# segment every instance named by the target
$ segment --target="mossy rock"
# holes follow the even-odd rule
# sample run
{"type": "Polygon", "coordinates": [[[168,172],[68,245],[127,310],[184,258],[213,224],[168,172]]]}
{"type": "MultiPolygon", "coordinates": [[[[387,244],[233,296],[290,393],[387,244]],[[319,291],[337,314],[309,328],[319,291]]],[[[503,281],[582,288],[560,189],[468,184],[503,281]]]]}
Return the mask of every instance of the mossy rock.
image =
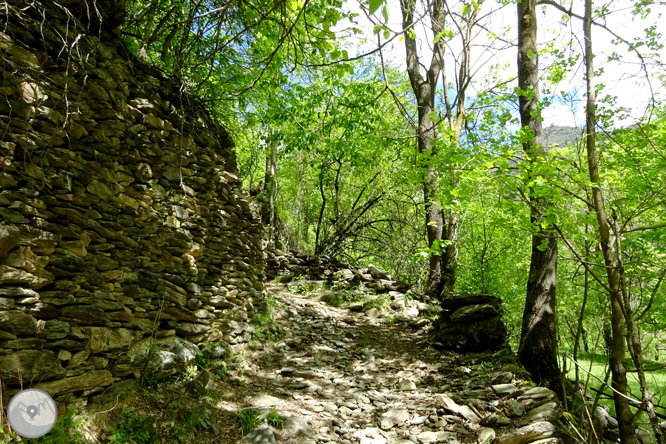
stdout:
{"type": "Polygon", "coordinates": [[[517,365],[518,363],[517,357],[513,355],[504,355],[499,358],[498,362],[501,364],[512,364],[517,365]]]}
{"type": "Polygon", "coordinates": [[[531,375],[523,367],[518,364],[506,364],[502,367],[504,371],[508,371],[512,372],[515,376],[515,378],[524,380],[532,382],[531,375]]]}

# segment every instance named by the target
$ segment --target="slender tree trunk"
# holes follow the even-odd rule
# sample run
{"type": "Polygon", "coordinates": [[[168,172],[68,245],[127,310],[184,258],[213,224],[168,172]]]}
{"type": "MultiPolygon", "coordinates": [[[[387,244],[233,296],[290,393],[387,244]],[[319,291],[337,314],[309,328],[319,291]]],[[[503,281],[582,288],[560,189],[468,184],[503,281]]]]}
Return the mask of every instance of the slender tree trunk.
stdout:
{"type": "MultiPolygon", "coordinates": [[[[583,325],[584,315],[588,298],[589,280],[589,274],[587,268],[584,271],[584,292],[578,319],[577,329],[575,333],[575,337],[573,353],[573,358],[576,363],[578,362],[578,354],[580,346],[580,341],[584,330],[583,325]]],[[[579,369],[578,365],[575,365],[575,388],[578,389],[579,377],[579,369]]],[[[586,241],[585,248],[585,258],[589,257],[589,247],[586,241]]],[[[586,233],[587,231],[587,225],[586,227],[586,233]]]]}
{"type": "Polygon", "coordinates": [[[323,163],[320,168],[319,179],[319,186],[320,192],[322,199],[322,203],[320,209],[317,225],[315,241],[315,254],[321,254],[323,240],[320,240],[320,236],[323,220],[325,210],[327,202],[326,195],[324,189],[324,177],[325,171],[328,167],[328,164],[323,163]]]}
{"type": "Polygon", "coordinates": [[[297,216],[297,229],[295,245],[307,245],[309,238],[309,225],[310,221],[306,218],[305,197],[305,181],[306,173],[304,163],[306,166],[308,162],[304,162],[302,158],[302,154],[297,153],[298,179],[297,189],[295,202],[293,202],[292,210],[297,216]]]}
{"type": "MultiPolygon", "coordinates": [[[[411,85],[416,98],[418,113],[417,141],[419,154],[423,164],[416,166],[424,169],[423,189],[424,193],[426,230],[429,248],[435,247],[441,243],[444,230],[444,215],[439,202],[436,197],[437,188],[437,172],[430,161],[438,154],[433,143],[436,137],[435,126],[430,117],[435,109],[435,97],[437,82],[440,77],[443,64],[444,38],[434,44],[433,56],[425,77],[421,73],[422,64],[419,58],[416,40],[410,37],[410,29],[415,25],[414,21],[416,4],[415,0],[400,0],[405,38],[407,70],[411,85]]],[[[439,298],[443,290],[442,269],[442,255],[437,253],[430,255],[428,280],[426,291],[428,295],[439,298]]],[[[443,0],[434,0],[430,14],[433,33],[444,32],[445,12],[445,5],[443,0]]]]}
{"type": "MultiPolygon", "coordinates": [[[[449,214],[448,220],[442,237],[447,243],[444,253],[441,260],[441,286],[439,296],[442,299],[448,297],[451,293],[455,284],[457,276],[458,254],[459,213],[452,209],[449,214]]],[[[459,187],[459,184],[454,185],[459,187]]]]}
{"type": "MultiPolygon", "coordinates": [[[[558,396],[563,397],[560,371],[557,360],[557,342],[555,312],[556,300],[557,250],[557,238],[555,232],[539,231],[533,235],[531,260],[518,356],[520,361],[530,373],[535,381],[543,383],[553,390],[558,396]]],[[[519,99],[521,122],[523,128],[529,128],[534,138],[523,144],[525,154],[533,164],[544,162],[547,155],[544,147],[545,143],[542,125],[538,115],[539,88],[538,59],[536,40],[537,23],[536,14],[536,0],[523,0],[518,3],[518,71],[520,94],[519,99]]],[[[548,207],[548,202],[541,198],[530,196],[531,206],[531,221],[536,228],[540,224],[544,209],[548,207]]]]}
{"type": "Polygon", "coordinates": [[[655,411],[655,407],[652,398],[652,394],[649,389],[645,375],[643,353],[638,330],[631,307],[626,281],[625,269],[622,257],[622,253],[621,244],[619,236],[620,229],[616,220],[614,217],[613,226],[616,237],[619,267],[620,283],[621,292],[623,299],[625,318],[627,324],[628,334],[627,338],[629,351],[633,361],[638,376],[642,402],[642,408],[647,414],[658,444],[665,444],[666,440],[655,411]]]}
{"type": "Polygon", "coordinates": [[[598,224],[599,237],[605,263],[611,307],[611,329],[612,333],[610,354],[609,358],[612,377],[613,396],[618,422],[621,444],[637,444],[635,418],[630,409],[629,399],[627,397],[627,373],[624,331],[626,326],[624,310],[629,308],[623,306],[620,284],[619,261],[616,240],[612,234],[601,189],[596,149],[596,101],[591,33],[592,13],[592,0],[585,0],[585,17],[584,24],[585,46],[585,59],[587,86],[586,125],[586,143],[590,180],[592,187],[593,204],[598,224]]]}
{"type": "Polygon", "coordinates": [[[264,225],[268,227],[268,240],[271,245],[276,241],[277,225],[275,211],[275,199],[277,195],[277,143],[271,139],[268,145],[268,150],[266,158],[266,163],[264,183],[264,209],[262,212],[262,221],[264,225]]]}

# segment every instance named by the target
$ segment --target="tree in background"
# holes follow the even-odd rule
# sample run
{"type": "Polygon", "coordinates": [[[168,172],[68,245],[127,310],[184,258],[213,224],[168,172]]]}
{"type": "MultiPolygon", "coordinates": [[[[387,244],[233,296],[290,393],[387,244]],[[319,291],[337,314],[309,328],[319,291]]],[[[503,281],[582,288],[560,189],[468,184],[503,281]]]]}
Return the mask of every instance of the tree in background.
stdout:
{"type": "MultiPolygon", "coordinates": [[[[485,26],[479,22],[483,1],[467,3],[461,2],[452,5],[445,1],[419,2],[415,0],[401,0],[402,28],[406,53],[407,72],[415,99],[417,111],[416,134],[418,153],[414,167],[421,178],[425,207],[425,223],[429,253],[429,264],[426,294],[436,298],[444,298],[450,294],[455,284],[458,261],[460,210],[459,191],[461,170],[469,166],[466,159],[459,150],[461,138],[470,120],[469,112],[491,91],[500,85],[506,84],[506,80],[491,79],[486,85],[478,84],[473,98],[468,100],[474,74],[472,50],[481,31],[485,32],[485,26]],[[416,28],[424,18],[429,20],[428,32],[433,34],[432,44],[428,49],[433,51],[430,63],[426,66],[419,51],[419,44],[424,44],[417,35],[416,28]]],[[[493,51],[497,42],[504,43],[500,37],[487,46],[488,53],[493,51]]],[[[486,20],[495,11],[487,11],[485,16],[486,20]]]]}

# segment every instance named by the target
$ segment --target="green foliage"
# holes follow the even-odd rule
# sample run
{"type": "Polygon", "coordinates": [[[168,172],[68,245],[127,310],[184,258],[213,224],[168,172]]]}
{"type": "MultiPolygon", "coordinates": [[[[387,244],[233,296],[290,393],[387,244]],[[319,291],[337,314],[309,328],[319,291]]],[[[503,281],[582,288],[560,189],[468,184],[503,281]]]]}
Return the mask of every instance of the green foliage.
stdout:
{"type": "Polygon", "coordinates": [[[228,374],[228,368],[227,363],[223,361],[218,369],[216,369],[214,374],[221,380],[225,379],[228,374]]]}
{"type": "Polygon", "coordinates": [[[81,418],[76,416],[75,412],[71,410],[66,412],[64,416],[58,419],[52,430],[46,435],[40,438],[36,439],[37,443],[44,444],[88,444],[90,441],[85,437],[84,433],[85,421],[81,418]]]}
{"type": "Polygon", "coordinates": [[[18,437],[18,435],[12,431],[10,431],[4,428],[4,423],[0,428],[0,444],[12,444],[18,437]]]}
{"type": "Polygon", "coordinates": [[[117,427],[116,431],[111,435],[110,442],[113,444],[123,444],[127,443],[146,444],[153,442],[156,438],[156,434],[153,426],[153,422],[147,417],[134,411],[130,410],[123,413],[117,427]]]}
{"type": "Polygon", "coordinates": [[[282,428],[286,419],[285,417],[281,415],[275,410],[271,410],[268,414],[266,418],[268,424],[274,427],[278,428],[282,428]]]}
{"type": "Polygon", "coordinates": [[[250,432],[260,425],[261,425],[260,414],[258,410],[254,409],[248,409],[242,411],[237,414],[236,419],[237,423],[241,426],[242,434],[244,435],[250,432]]]}
{"type": "Polygon", "coordinates": [[[252,334],[253,339],[258,340],[266,340],[277,341],[282,337],[283,333],[281,325],[275,322],[273,314],[278,305],[278,301],[274,294],[268,294],[264,308],[260,311],[252,318],[251,323],[255,326],[255,330],[252,334]]]}
{"type": "Polygon", "coordinates": [[[390,304],[390,296],[386,293],[382,294],[379,294],[375,297],[368,300],[364,305],[375,308],[381,311],[386,311],[390,304]]]}
{"type": "Polygon", "coordinates": [[[246,387],[247,385],[247,383],[243,380],[236,378],[234,378],[230,380],[229,383],[231,386],[240,387],[246,387]]]}
{"type": "Polygon", "coordinates": [[[211,360],[205,356],[202,352],[198,352],[195,358],[195,363],[199,368],[203,370],[208,368],[211,364],[211,360]]]}
{"type": "Polygon", "coordinates": [[[345,299],[340,295],[336,295],[332,298],[327,300],[327,304],[328,304],[334,307],[338,307],[344,304],[345,303],[345,299]]]}
{"type": "Polygon", "coordinates": [[[207,407],[200,406],[188,412],[184,412],[184,417],[173,427],[173,435],[179,443],[183,443],[192,442],[192,438],[198,432],[207,430],[210,426],[209,417],[210,411],[207,407]]]}
{"type": "MultiPolygon", "coordinates": [[[[578,357],[578,362],[581,367],[592,374],[594,376],[588,378],[586,373],[582,371],[584,380],[589,379],[589,385],[597,390],[602,390],[607,396],[601,398],[600,402],[610,408],[611,414],[615,414],[615,408],[612,398],[612,392],[607,386],[603,386],[599,383],[599,379],[603,380],[607,371],[609,363],[608,356],[604,354],[592,353],[581,353],[578,357]]],[[[666,369],[646,372],[646,377],[651,391],[657,394],[666,393],[666,369]]],[[[640,399],[640,387],[636,373],[627,373],[630,394],[635,399],[640,399]]],[[[646,361],[646,368],[661,368],[661,363],[657,362],[646,361]]],[[[572,380],[574,376],[573,365],[569,363],[567,377],[572,380]]],[[[657,407],[656,411],[661,414],[666,414],[666,409],[657,407]]],[[[627,366],[630,370],[634,368],[630,359],[627,359],[627,366]]]]}
{"type": "Polygon", "coordinates": [[[292,291],[297,294],[304,294],[308,292],[308,285],[303,283],[297,283],[297,284],[290,286],[291,291],[292,291]]]}

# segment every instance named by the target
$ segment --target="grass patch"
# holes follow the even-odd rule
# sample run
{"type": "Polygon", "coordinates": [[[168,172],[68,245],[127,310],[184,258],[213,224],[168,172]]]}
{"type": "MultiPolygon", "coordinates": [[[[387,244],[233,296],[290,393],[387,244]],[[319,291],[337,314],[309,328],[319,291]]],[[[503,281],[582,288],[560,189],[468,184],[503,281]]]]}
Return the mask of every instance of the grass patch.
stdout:
{"type": "Polygon", "coordinates": [[[228,367],[226,363],[227,362],[222,361],[219,367],[215,370],[214,374],[221,380],[225,379],[225,378],[228,374],[228,367]]]}
{"type": "MultiPolygon", "coordinates": [[[[579,353],[578,358],[578,363],[582,367],[579,371],[581,382],[585,382],[588,378],[587,371],[598,378],[603,380],[609,364],[609,359],[607,355],[588,353],[579,353]]],[[[655,403],[662,405],[666,404],[666,397],[660,397],[660,395],[666,393],[666,369],[654,371],[646,371],[646,378],[650,391],[657,394],[654,399],[655,403]]],[[[629,392],[631,397],[638,400],[641,399],[638,377],[636,372],[628,372],[627,375],[629,392]]],[[[609,407],[612,415],[616,415],[613,400],[603,395],[600,402],[609,407]]],[[[575,371],[574,364],[568,360],[566,376],[571,380],[575,380],[575,371]]],[[[599,390],[602,384],[598,379],[590,376],[589,381],[590,387],[599,390]]],[[[645,368],[647,369],[659,367],[662,363],[650,361],[645,361],[645,368]]],[[[612,392],[608,387],[604,387],[603,393],[611,396],[612,392]]],[[[666,414],[666,408],[656,408],[657,413],[666,414]]],[[[627,363],[629,369],[634,369],[633,363],[628,358],[627,363]]],[[[647,416],[643,415],[640,422],[647,421],[647,416]]],[[[560,357],[560,365],[562,365],[562,360],[560,357]]]]}
{"type": "Polygon", "coordinates": [[[266,419],[268,424],[274,427],[278,428],[282,428],[286,419],[285,417],[279,414],[278,414],[276,410],[273,410],[268,414],[266,419]]]}
{"type": "Polygon", "coordinates": [[[241,427],[242,434],[245,435],[253,430],[261,424],[260,415],[259,411],[254,409],[248,409],[238,413],[236,420],[241,427]]]}
{"type": "MultiPolygon", "coordinates": [[[[70,409],[62,418],[58,419],[53,429],[46,435],[33,441],[42,444],[86,444],[90,442],[83,434],[85,423],[83,419],[76,417],[76,413],[70,409]]],[[[7,442],[20,442],[8,440],[7,442]]],[[[0,439],[4,435],[0,434],[0,439]]],[[[0,443],[5,442],[0,440],[0,443]]],[[[10,436],[9,434],[4,436],[10,436]]]]}
{"type": "Polygon", "coordinates": [[[363,305],[378,309],[380,311],[387,311],[390,304],[390,296],[386,293],[382,294],[378,294],[375,298],[371,299],[363,305]]]}
{"type": "Polygon", "coordinates": [[[198,407],[188,412],[185,412],[178,424],[174,426],[173,433],[179,443],[192,442],[192,439],[198,431],[202,431],[207,430],[210,426],[208,418],[210,413],[208,409],[204,407],[198,407]]]}
{"type": "Polygon", "coordinates": [[[123,413],[116,430],[110,438],[111,444],[123,444],[127,443],[148,444],[155,440],[155,435],[151,421],[145,416],[130,410],[123,413]]]}
{"type": "Polygon", "coordinates": [[[255,331],[252,334],[252,338],[256,340],[266,340],[277,341],[282,338],[283,334],[281,326],[275,322],[273,314],[278,305],[278,301],[275,295],[271,294],[267,295],[265,308],[251,319],[251,324],[255,327],[255,331]]]}
{"type": "Polygon", "coordinates": [[[338,307],[344,304],[345,303],[345,299],[340,295],[335,295],[335,296],[328,300],[327,303],[328,304],[334,307],[338,307]]]}
{"type": "Polygon", "coordinates": [[[309,282],[305,281],[301,282],[295,280],[293,283],[288,285],[288,288],[291,292],[299,294],[308,294],[315,293],[321,291],[326,286],[321,282],[313,283],[315,282],[309,282]]]}

